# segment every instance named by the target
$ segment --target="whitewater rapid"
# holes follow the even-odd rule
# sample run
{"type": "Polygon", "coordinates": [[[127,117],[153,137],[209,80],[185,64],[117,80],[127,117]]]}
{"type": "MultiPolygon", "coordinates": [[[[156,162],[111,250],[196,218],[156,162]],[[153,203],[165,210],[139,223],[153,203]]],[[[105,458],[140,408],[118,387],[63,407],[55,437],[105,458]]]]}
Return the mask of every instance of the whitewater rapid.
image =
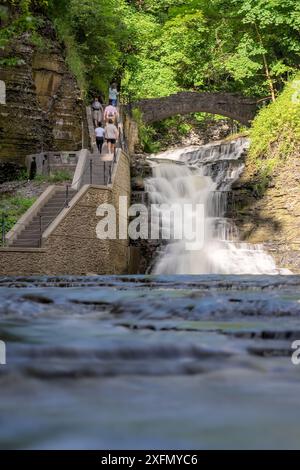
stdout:
{"type": "MultiPolygon", "coordinates": [[[[152,272],[156,274],[233,274],[237,275],[248,274],[267,274],[271,275],[291,273],[287,270],[278,269],[272,256],[265,251],[262,245],[254,245],[240,241],[238,230],[233,220],[228,215],[228,203],[231,193],[232,183],[238,179],[244,168],[244,156],[249,144],[247,139],[241,138],[231,142],[219,144],[209,144],[199,148],[178,149],[161,154],[151,158],[153,169],[153,177],[146,180],[146,190],[149,194],[151,204],[164,207],[152,212],[151,224],[156,224],[159,217],[164,220],[167,210],[175,205],[183,208],[188,205],[194,208],[190,212],[189,216],[193,227],[200,226],[203,233],[203,244],[197,251],[187,249],[187,240],[184,236],[180,239],[172,238],[165,244],[160,247],[152,272]],[[202,218],[199,222],[199,214],[196,210],[197,205],[202,205],[204,209],[202,218]]],[[[176,215],[172,224],[176,224],[176,215]]]]}

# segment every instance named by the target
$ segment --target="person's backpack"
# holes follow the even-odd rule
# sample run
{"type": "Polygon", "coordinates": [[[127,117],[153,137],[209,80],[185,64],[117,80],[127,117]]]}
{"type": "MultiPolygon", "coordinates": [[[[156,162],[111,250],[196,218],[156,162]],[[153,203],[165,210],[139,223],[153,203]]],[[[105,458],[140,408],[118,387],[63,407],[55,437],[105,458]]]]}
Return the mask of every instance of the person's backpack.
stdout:
{"type": "Polygon", "coordinates": [[[95,111],[99,111],[101,108],[101,103],[94,102],[92,105],[92,110],[95,111]]]}

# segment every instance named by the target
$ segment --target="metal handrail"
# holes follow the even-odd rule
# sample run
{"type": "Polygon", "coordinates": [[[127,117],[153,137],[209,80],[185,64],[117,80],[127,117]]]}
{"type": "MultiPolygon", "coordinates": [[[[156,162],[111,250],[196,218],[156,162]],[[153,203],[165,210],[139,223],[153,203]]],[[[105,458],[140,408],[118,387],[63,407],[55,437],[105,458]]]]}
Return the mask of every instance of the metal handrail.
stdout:
{"type": "MultiPolygon", "coordinates": [[[[65,193],[65,200],[63,204],[58,210],[56,214],[50,222],[46,225],[43,224],[43,216],[40,214],[36,214],[39,218],[39,246],[41,249],[42,243],[42,237],[43,233],[49,226],[57,216],[61,213],[64,208],[68,208],[69,206],[70,199],[69,188],[69,184],[66,184],[65,187],[66,192],[65,193]]],[[[7,243],[6,242],[6,220],[8,216],[5,212],[2,212],[1,219],[1,227],[2,231],[1,235],[2,243],[2,247],[6,247],[7,243]]],[[[29,224],[22,224],[24,226],[24,230],[28,225],[30,225],[30,221],[29,224]]],[[[40,212],[43,209],[44,205],[40,208],[40,212]]]]}
{"type": "Polygon", "coordinates": [[[90,158],[89,162],[90,176],[90,185],[94,184],[93,183],[93,162],[91,158],[90,158]]]}
{"type": "Polygon", "coordinates": [[[39,246],[42,247],[42,236],[45,231],[51,224],[62,211],[62,210],[70,207],[69,205],[70,201],[69,188],[69,184],[66,184],[65,187],[66,190],[65,195],[65,200],[63,204],[58,210],[56,214],[50,222],[49,222],[44,226],[42,221],[43,217],[42,215],[38,215],[40,219],[39,230],[39,246]]]}
{"type": "Polygon", "coordinates": [[[3,211],[1,218],[2,235],[2,246],[5,246],[6,244],[6,237],[5,239],[6,233],[6,220],[7,216],[3,211]]]}

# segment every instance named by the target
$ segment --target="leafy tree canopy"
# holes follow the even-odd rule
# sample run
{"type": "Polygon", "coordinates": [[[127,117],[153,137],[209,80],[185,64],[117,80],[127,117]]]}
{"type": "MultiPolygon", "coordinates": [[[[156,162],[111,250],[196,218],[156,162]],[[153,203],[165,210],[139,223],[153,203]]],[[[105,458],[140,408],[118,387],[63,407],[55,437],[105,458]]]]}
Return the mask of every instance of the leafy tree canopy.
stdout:
{"type": "MultiPolygon", "coordinates": [[[[5,4],[9,5],[19,16],[14,15],[14,34],[26,30],[33,30],[36,26],[36,17],[41,13],[51,18],[67,48],[69,62],[85,90],[106,90],[110,80],[115,79],[122,85],[122,94],[130,99],[163,96],[182,90],[236,91],[261,97],[268,96],[274,100],[284,86],[285,82],[299,70],[300,42],[300,0],[109,0],[6,0],[5,4]]],[[[9,39],[9,26],[0,36],[0,48],[9,39]]]]}

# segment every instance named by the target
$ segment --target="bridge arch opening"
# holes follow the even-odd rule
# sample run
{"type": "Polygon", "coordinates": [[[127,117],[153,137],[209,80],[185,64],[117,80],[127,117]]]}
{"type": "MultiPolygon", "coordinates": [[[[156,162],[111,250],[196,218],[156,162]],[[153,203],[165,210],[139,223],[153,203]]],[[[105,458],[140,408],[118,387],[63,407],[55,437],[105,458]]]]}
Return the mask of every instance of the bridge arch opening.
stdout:
{"type": "Polygon", "coordinates": [[[128,108],[131,113],[133,109],[138,109],[141,113],[144,124],[158,122],[176,115],[187,115],[193,113],[204,113],[215,114],[230,118],[244,125],[249,126],[251,122],[254,118],[257,111],[257,99],[246,97],[232,93],[213,93],[205,92],[201,93],[195,92],[182,92],[165,97],[140,100],[130,104],[128,108]]]}

